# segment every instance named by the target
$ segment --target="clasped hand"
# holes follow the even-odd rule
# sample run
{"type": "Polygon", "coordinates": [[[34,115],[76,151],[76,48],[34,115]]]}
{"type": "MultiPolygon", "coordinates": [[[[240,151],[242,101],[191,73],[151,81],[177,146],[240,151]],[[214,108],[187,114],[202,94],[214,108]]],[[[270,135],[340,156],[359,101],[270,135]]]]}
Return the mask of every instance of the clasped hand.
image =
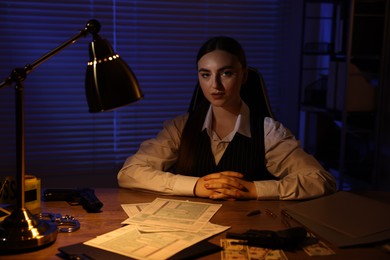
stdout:
{"type": "Polygon", "coordinates": [[[243,174],[237,172],[231,171],[225,171],[223,172],[213,173],[202,177],[197,181],[194,192],[195,196],[202,197],[207,197],[211,199],[224,199],[228,200],[245,199],[256,199],[257,195],[254,183],[243,179],[243,174]]]}

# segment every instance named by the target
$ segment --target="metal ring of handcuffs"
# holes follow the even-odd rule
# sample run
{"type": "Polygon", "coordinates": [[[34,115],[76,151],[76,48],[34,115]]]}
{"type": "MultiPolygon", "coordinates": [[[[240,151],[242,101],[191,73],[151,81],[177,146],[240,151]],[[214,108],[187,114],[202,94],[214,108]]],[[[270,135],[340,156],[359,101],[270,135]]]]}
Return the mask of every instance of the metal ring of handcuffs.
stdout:
{"type": "Polygon", "coordinates": [[[80,227],[80,225],[79,221],[72,216],[68,215],[62,216],[61,214],[45,213],[40,213],[36,215],[39,219],[49,220],[55,223],[57,223],[56,224],[58,228],[58,232],[65,233],[69,233],[77,231],[80,227]]]}

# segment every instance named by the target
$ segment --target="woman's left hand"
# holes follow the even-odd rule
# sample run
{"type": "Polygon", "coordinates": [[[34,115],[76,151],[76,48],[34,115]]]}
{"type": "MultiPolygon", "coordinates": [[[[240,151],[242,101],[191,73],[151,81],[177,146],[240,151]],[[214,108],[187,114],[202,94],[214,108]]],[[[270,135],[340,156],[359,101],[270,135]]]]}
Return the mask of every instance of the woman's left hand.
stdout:
{"type": "Polygon", "coordinates": [[[202,181],[205,189],[209,190],[211,192],[208,198],[215,199],[225,199],[229,200],[244,199],[257,199],[257,194],[255,186],[253,182],[250,182],[243,179],[243,175],[241,173],[230,171],[226,171],[222,172],[214,173],[204,176],[202,181]]]}

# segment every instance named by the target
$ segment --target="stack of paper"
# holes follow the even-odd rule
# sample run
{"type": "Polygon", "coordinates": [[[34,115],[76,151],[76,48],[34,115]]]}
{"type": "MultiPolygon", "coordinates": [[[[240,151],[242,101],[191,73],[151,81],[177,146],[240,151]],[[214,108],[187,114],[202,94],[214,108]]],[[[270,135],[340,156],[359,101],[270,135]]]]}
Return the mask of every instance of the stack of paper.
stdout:
{"type": "Polygon", "coordinates": [[[121,206],[130,217],[122,223],[128,225],[108,233],[99,236],[83,244],[126,256],[138,259],[166,259],[187,248],[201,241],[224,231],[230,227],[216,225],[209,222],[211,218],[218,210],[222,206],[219,204],[215,204],[157,198],[151,204],[126,204],[121,206]]]}

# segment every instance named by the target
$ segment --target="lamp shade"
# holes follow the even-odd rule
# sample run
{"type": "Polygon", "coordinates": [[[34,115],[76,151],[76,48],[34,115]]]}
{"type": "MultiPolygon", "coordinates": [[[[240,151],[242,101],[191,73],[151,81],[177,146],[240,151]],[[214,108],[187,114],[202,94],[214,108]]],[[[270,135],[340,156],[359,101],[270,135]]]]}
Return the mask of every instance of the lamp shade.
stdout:
{"type": "Polygon", "coordinates": [[[86,96],[90,113],[107,111],[130,104],[142,98],[143,94],[140,89],[137,79],[129,66],[116,54],[114,52],[107,40],[102,39],[99,37],[94,37],[94,39],[89,45],[89,50],[90,60],[87,67],[86,73],[85,86],[86,96]]]}

